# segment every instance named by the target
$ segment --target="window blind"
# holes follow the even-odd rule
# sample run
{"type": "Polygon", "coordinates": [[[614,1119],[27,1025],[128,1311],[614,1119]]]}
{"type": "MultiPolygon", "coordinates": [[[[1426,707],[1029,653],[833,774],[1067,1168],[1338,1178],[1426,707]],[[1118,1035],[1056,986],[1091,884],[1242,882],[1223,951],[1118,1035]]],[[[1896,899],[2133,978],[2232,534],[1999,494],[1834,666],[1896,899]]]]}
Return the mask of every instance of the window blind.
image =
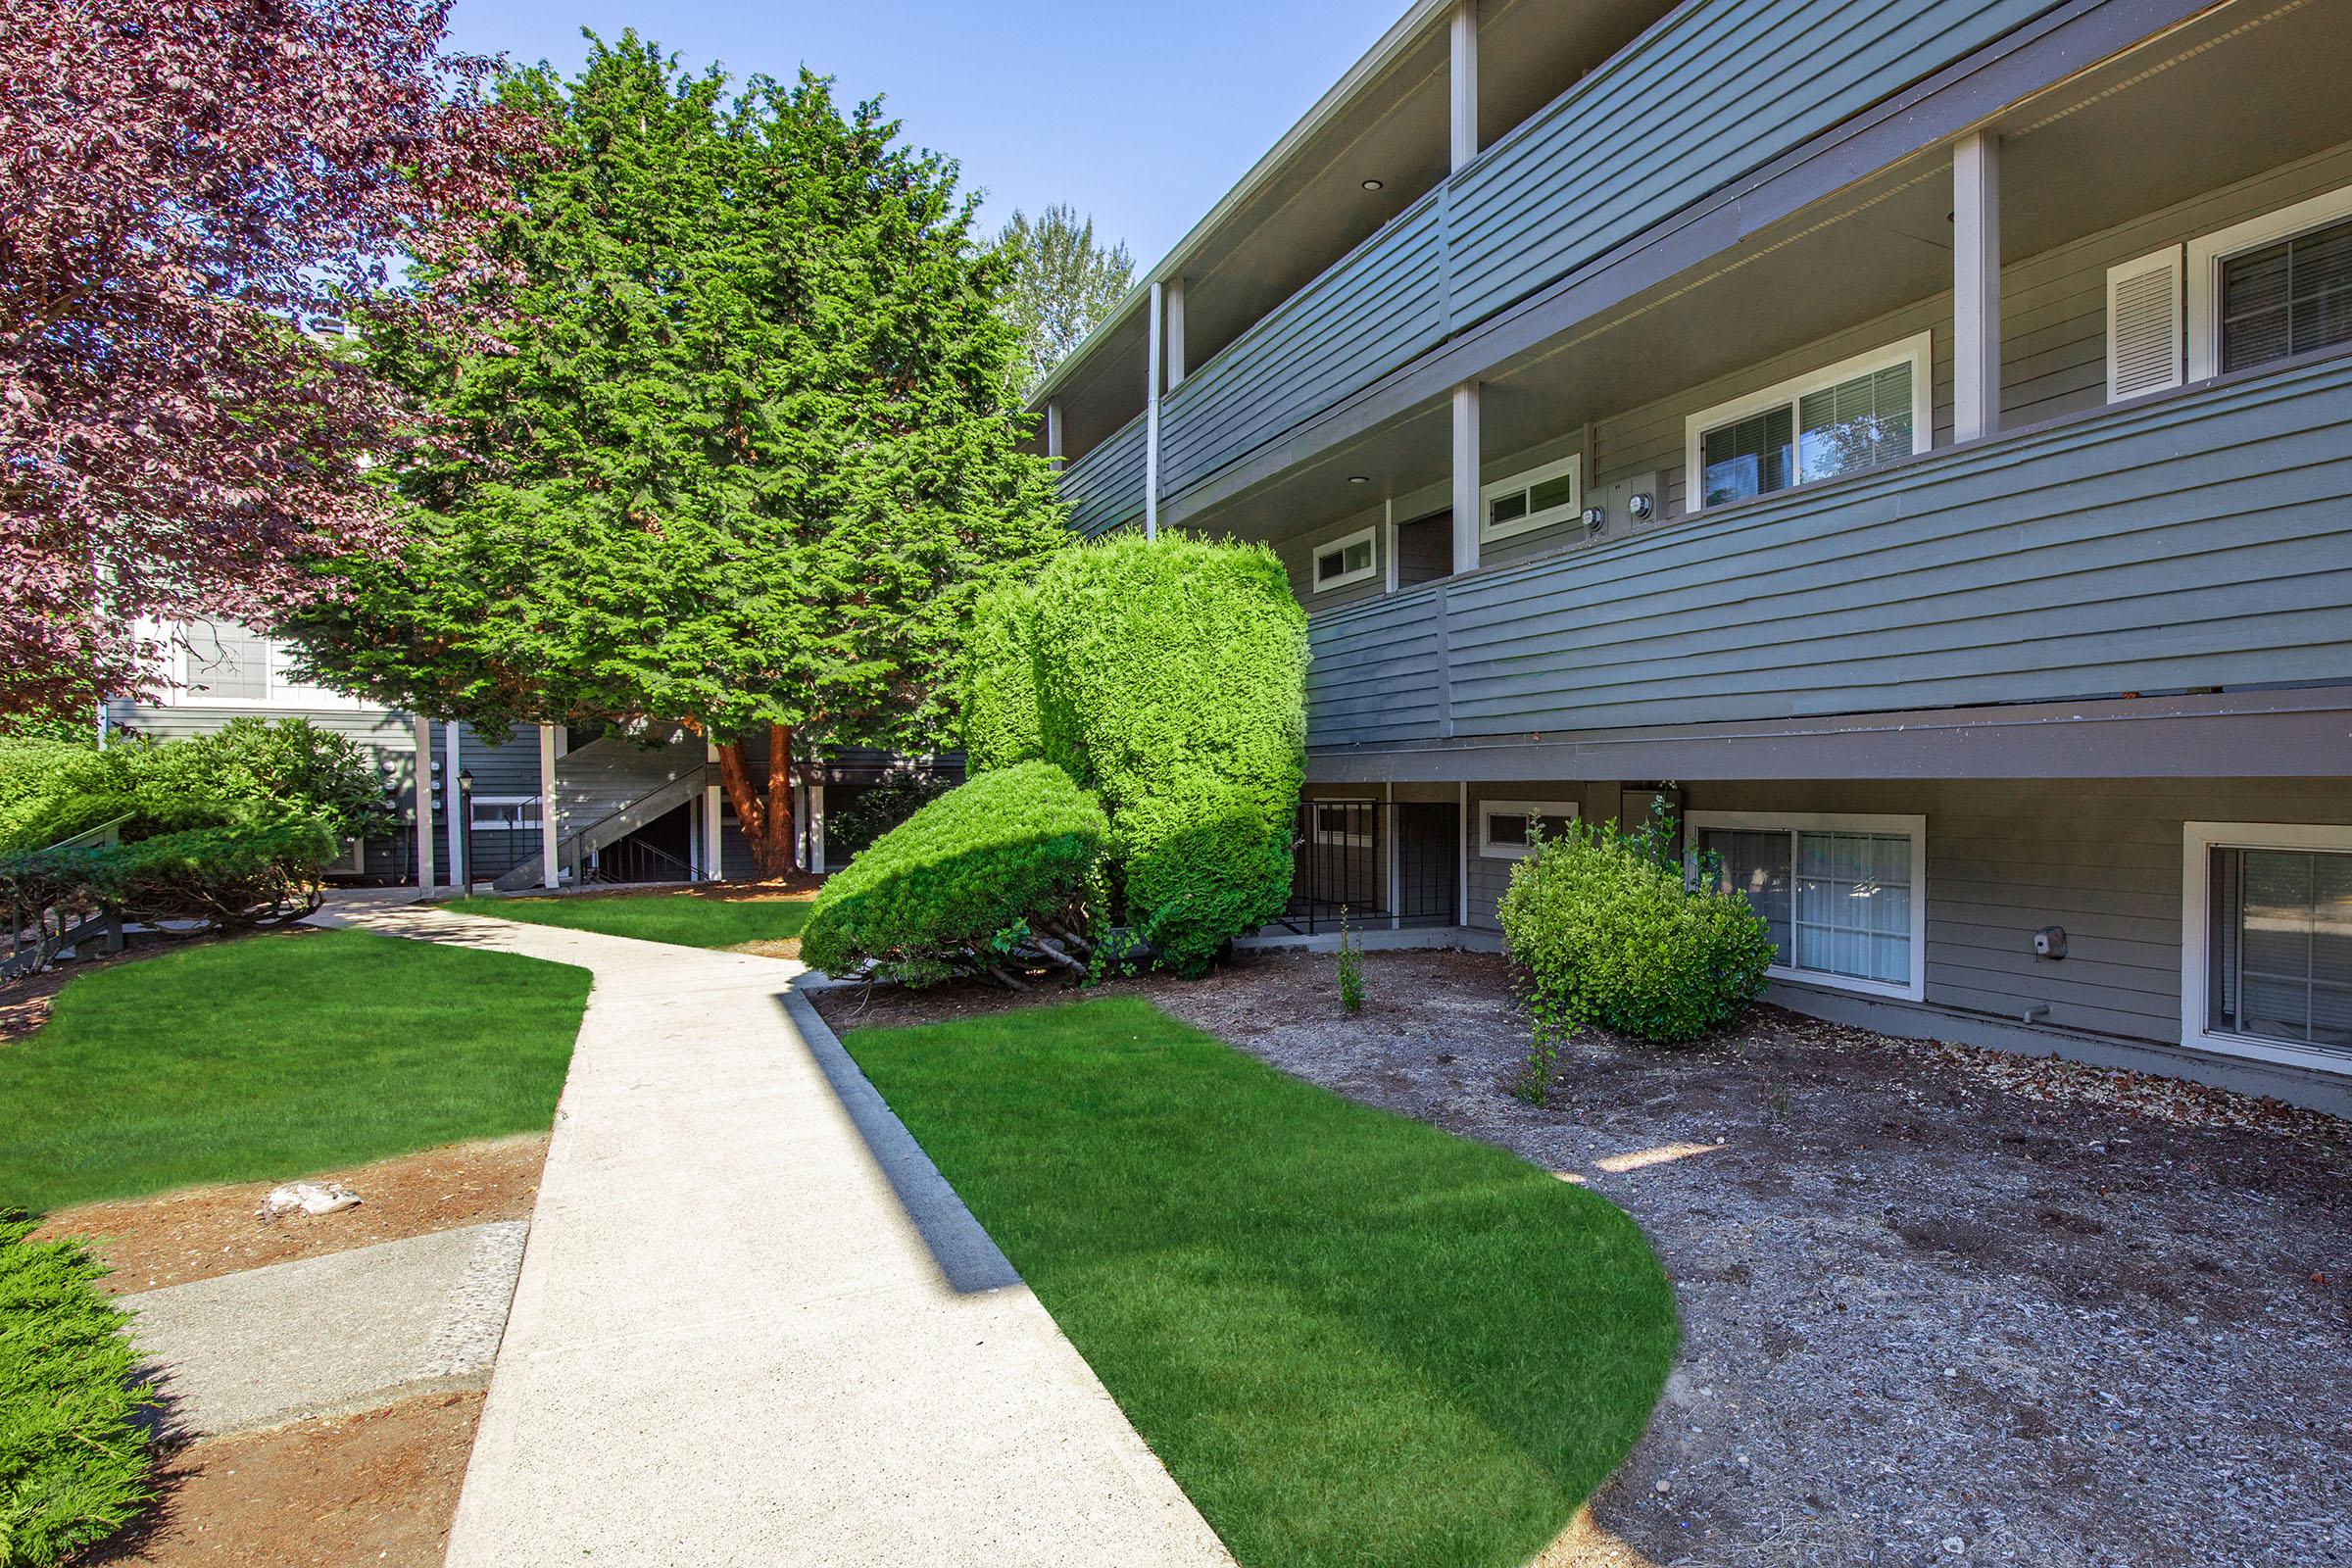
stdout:
{"type": "Polygon", "coordinates": [[[2222,369],[2227,372],[2352,340],[2352,219],[2231,257],[2223,264],[2220,290],[2222,369]]]}

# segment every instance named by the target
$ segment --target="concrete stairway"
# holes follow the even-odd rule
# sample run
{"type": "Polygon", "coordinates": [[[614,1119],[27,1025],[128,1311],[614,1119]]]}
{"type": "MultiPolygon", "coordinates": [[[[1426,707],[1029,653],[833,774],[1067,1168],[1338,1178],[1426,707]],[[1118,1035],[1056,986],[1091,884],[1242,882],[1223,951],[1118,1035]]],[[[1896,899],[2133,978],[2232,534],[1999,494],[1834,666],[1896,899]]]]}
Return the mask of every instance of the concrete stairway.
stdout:
{"type": "MultiPolygon", "coordinates": [[[[568,753],[557,762],[558,865],[567,867],[685,804],[706,786],[705,745],[699,737],[681,734],[666,745],[650,748],[627,739],[604,738],[568,753]]],[[[495,888],[516,890],[541,885],[541,858],[535,854],[494,881],[495,888]]]]}

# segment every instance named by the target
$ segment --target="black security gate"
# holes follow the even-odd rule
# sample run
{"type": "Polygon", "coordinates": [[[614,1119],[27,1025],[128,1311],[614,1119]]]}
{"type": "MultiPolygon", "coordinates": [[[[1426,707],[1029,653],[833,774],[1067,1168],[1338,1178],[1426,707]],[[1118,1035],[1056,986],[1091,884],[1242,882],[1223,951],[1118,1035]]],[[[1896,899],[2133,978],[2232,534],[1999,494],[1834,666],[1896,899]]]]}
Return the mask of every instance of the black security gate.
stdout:
{"type": "Polygon", "coordinates": [[[1408,925],[1449,925],[1457,922],[1459,814],[1454,804],[1325,799],[1301,802],[1295,826],[1293,890],[1283,925],[1301,934],[1338,929],[1343,916],[1357,929],[1398,922],[1408,925]]]}

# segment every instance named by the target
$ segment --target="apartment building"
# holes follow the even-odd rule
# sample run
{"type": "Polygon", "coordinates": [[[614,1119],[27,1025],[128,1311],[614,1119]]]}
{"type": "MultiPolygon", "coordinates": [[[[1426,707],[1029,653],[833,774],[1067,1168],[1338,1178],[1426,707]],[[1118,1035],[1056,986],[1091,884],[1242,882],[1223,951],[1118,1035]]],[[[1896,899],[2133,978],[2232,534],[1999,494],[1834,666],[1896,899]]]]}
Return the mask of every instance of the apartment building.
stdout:
{"type": "Polygon", "coordinates": [[[1344,903],[1359,923],[1482,942],[1533,823],[1640,816],[1660,800],[1772,925],[1776,1002],[1882,1029],[2155,1069],[2352,1110],[2352,0],[1424,0],[1306,115],[1040,390],[1040,432],[1082,530],[1181,528],[1270,543],[1310,613],[1308,775],[1293,927],[1318,930],[1344,903]]]}

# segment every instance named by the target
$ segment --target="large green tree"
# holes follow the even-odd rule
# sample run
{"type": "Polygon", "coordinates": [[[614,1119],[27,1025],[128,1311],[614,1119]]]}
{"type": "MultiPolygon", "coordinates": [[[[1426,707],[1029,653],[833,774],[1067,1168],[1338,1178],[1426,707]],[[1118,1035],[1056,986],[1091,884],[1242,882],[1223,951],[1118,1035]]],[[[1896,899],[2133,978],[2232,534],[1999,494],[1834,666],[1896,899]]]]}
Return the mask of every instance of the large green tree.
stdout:
{"type": "Polygon", "coordinates": [[[1017,209],[1000,232],[997,242],[1012,270],[1005,306],[1022,339],[1017,390],[1025,398],[1109,313],[1130,288],[1134,259],[1123,242],[1105,247],[1096,241],[1092,219],[1080,220],[1071,207],[1058,204],[1047,207],[1035,221],[1017,209]]]}
{"type": "Polygon", "coordinates": [[[318,676],[438,714],[483,722],[677,721],[721,745],[722,777],[764,875],[790,864],[789,760],[822,742],[910,747],[940,734],[963,627],[977,593],[1065,539],[1046,464],[1019,451],[1025,419],[1008,401],[1022,345],[1002,305],[1009,268],[1001,250],[977,237],[952,162],[907,148],[874,103],[841,111],[823,80],[805,74],[790,87],[755,76],[736,94],[719,72],[686,75],[658,46],[625,32],[615,44],[596,40],[576,80],[528,72],[506,83],[506,98],[547,123],[557,156],[527,171],[496,247],[525,279],[500,343],[381,334],[370,344],[375,363],[461,432],[390,478],[416,512],[413,541],[396,562],[344,559],[325,567],[342,591],[289,624],[318,676]],[[748,764],[742,742],[763,732],[770,742],[764,774],[748,764]]]}

